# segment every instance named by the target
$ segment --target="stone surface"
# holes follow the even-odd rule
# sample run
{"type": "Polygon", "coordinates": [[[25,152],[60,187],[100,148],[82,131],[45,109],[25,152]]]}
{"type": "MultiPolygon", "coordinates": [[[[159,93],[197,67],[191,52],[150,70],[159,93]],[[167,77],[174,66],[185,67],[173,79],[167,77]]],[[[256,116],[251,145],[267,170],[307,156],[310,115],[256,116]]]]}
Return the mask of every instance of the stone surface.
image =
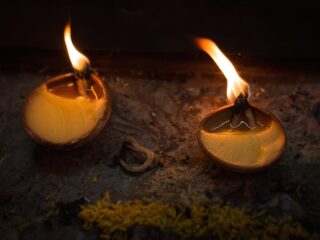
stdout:
{"type": "Polygon", "coordinates": [[[250,84],[252,93],[250,101],[269,110],[281,120],[287,132],[288,141],[285,153],[277,163],[264,171],[252,174],[240,174],[227,171],[217,166],[203,154],[197,143],[196,133],[200,120],[212,110],[227,103],[225,94],[226,83],[222,75],[215,70],[211,73],[196,70],[176,73],[159,71],[155,74],[145,73],[143,69],[124,69],[117,71],[110,71],[104,68],[97,69],[112,91],[113,109],[110,122],[100,135],[87,145],[71,151],[59,151],[46,149],[36,144],[25,132],[22,125],[22,108],[24,101],[33,88],[45,79],[58,73],[47,69],[33,70],[6,71],[3,67],[0,76],[0,127],[0,231],[13,239],[19,235],[26,239],[49,239],[42,236],[61,236],[66,233],[70,239],[91,239],[96,233],[82,232],[80,222],[75,220],[68,223],[59,221],[52,224],[36,220],[45,218],[50,209],[50,203],[67,203],[83,198],[92,203],[108,191],[113,200],[126,200],[148,196],[162,201],[186,204],[202,202],[201,195],[206,196],[216,202],[231,202],[235,205],[257,209],[273,208],[283,214],[289,213],[302,219],[315,228],[319,227],[320,169],[320,132],[318,111],[320,99],[320,74],[310,74],[306,71],[299,74],[295,71],[268,70],[258,67],[247,68],[241,65],[240,70],[250,84]],[[126,136],[133,136],[142,144],[162,156],[162,166],[141,175],[128,175],[117,164],[116,157],[126,136]]]}

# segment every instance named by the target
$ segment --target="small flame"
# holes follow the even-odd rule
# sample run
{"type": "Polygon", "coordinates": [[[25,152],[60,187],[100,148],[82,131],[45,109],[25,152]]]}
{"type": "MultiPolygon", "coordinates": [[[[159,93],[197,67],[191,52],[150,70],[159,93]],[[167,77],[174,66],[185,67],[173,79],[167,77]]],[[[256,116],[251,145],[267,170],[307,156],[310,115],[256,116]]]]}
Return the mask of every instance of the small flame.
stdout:
{"type": "Polygon", "coordinates": [[[66,28],[65,26],[64,36],[65,42],[70,60],[72,65],[75,70],[79,71],[83,71],[87,68],[90,63],[89,59],[75,48],[72,42],[71,35],[71,28],[70,23],[67,23],[66,28]]]}
{"type": "Polygon", "coordinates": [[[215,62],[223,73],[227,79],[227,95],[229,102],[233,103],[240,94],[249,94],[249,87],[248,83],[243,80],[238,74],[235,68],[231,62],[222,52],[218,47],[212,40],[205,38],[198,38],[195,40],[200,49],[201,49],[209,55],[215,62]]]}

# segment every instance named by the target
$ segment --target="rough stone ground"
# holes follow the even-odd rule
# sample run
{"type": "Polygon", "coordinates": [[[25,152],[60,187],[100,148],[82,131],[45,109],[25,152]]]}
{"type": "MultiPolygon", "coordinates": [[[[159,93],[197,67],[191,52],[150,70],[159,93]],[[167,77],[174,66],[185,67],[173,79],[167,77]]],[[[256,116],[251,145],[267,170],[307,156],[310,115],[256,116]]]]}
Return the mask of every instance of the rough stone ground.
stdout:
{"type": "Polygon", "coordinates": [[[240,66],[240,70],[243,77],[250,83],[252,95],[251,102],[267,109],[279,118],[287,131],[288,142],[285,153],[277,163],[264,171],[252,174],[231,173],[216,166],[201,152],[196,139],[196,133],[200,120],[212,110],[226,103],[225,89],[226,83],[223,77],[216,69],[211,73],[200,71],[191,71],[147,73],[140,69],[124,69],[111,71],[105,68],[97,69],[112,90],[113,109],[111,119],[108,125],[98,137],[88,144],[78,149],[66,152],[46,149],[36,144],[24,131],[21,119],[21,110],[26,97],[38,83],[62,71],[53,71],[46,69],[26,71],[13,71],[2,68],[0,72],[0,179],[0,233],[9,239],[94,239],[98,236],[95,231],[88,233],[82,230],[80,221],[54,222],[44,222],[40,220],[45,217],[52,203],[68,203],[84,198],[92,203],[108,191],[113,200],[124,200],[140,198],[145,196],[168,202],[188,204],[195,202],[201,204],[201,195],[206,196],[216,202],[231,202],[236,205],[256,209],[267,209],[283,214],[292,215],[314,229],[320,229],[320,95],[320,74],[292,70],[270,69],[266,70],[260,67],[248,67],[240,66]],[[129,135],[134,137],[141,143],[163,156],[163,165],[142,175],[129,175],[122,170],[117,163],[116,158],[122,143],[129,135]]]}

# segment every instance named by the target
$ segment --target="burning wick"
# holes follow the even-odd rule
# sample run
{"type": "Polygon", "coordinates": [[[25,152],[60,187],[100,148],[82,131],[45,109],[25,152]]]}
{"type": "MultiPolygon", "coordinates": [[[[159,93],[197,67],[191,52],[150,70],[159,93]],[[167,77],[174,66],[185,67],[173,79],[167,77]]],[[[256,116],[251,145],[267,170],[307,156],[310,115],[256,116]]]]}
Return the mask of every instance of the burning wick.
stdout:
{"type": "Polygon", "coordinates": [[[34,140],[40,143],[56,147],[78,146],[94,137],[102,130],[109,118],[111,113],[111,100],[109,92],[98,75],[92,70],[89,59],[74,47],[71,37],[71,26],[67,23],[64,34],[65,42],[69,56],[74,72],[60,75],[47,80],[35,89],[33,91],[27,99],[24,108],[24,125],[26,130],[34,140]]]}
{"type": "Polygon", "coordinates": [[[247,100],[247,95],[243,95],[242,92],[236,99],[234,103],[233,108],[230,124],[231,129],[232,128],[236,128],[240,126],[241,124],[245,124],[248,128],[253,129],[257,127],[257,123],[255,117],[252,112],[251,106],[249,104],[247,100]]]}
{"type": "Polygon", "coordinates": [[[65,28],[64,35],[65,43],[66,45],[69,58],[74,69],[75,76],[77,80],[76,82],[77,84],[78,90],[81,95],[86,98],[88,98],[87,91],[90,91],[91,86],[91,82],[87,80],[90,76],[92,72],[89,59],[75,48],[72,42],[71,35],[71,28],[70,23],[68,23],[65,28]]]}
{"type": "Polygon", "coordinates": [[[286,136],[285,132],[279,120],[266,111],[249,104],[248,99],[250,92],[249,84],[242,79],[238,74],[234,66],[213,41],[203,38],[197,38],[196,42],[199,48],[206,52],[216,63],[227,79],[227,95],[228,99],[231,104],[218,109],[204,118],[200,125],[198,136],[199,143],[206,154],[222,166],[235,171],[249,172],[262,169],[269,165],[279,158],[285,148],[286,136]]]}

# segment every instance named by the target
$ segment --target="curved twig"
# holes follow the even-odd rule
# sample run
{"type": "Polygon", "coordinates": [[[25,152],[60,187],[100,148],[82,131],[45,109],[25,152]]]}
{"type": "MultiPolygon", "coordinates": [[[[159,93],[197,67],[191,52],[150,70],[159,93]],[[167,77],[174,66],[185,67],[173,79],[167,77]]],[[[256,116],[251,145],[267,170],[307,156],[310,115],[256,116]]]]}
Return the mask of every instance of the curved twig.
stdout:
{"type": "Polygon", "coordinates": [[[135,138],[131,137],[129,137],[127,141],[123,142],[123,144],[120,153],[119,160],[120,164],[123,168],[125,170],[132,173],[142,173],[148,170],[157,166],[159,162],[159,159],[153,151],[142,146],[137,142],[135,138]],[[143,162],[141,165],[136,165],[138,164],[133,165],[129,164],[126,160],[128,158],[128,154],[129,154],[136,159],[137,159],[143,162]]]}

